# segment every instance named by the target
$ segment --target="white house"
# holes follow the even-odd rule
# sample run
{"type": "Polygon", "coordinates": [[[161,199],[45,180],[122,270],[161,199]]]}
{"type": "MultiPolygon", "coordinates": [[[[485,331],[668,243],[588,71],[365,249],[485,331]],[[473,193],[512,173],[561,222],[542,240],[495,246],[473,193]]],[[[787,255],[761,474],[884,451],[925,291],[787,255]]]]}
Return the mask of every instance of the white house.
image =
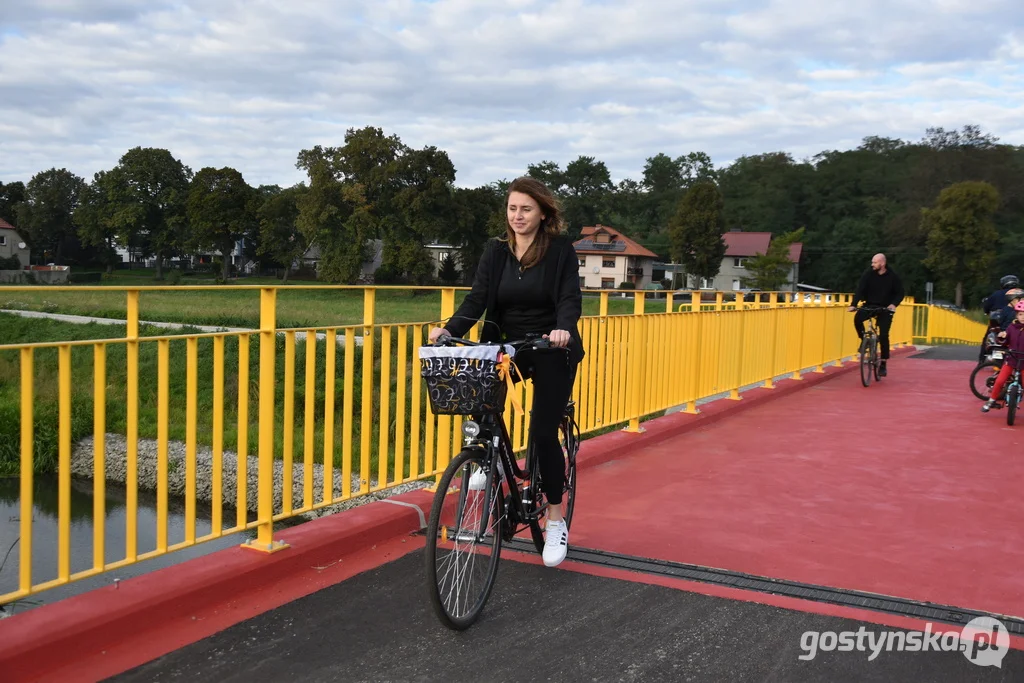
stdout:
{"type": "Polygon", "coordinates": [[[644,289],[652,280],[652,271],[657,255],[611,227],[600,225],[582,228],[581,239],[573,244],[579,258],[579,270],[580,284],[581,288],[593,288],[614,289],[624,282],[629,283],[633,289],[644,289]]]}
{"type": "Polygon", "coordinates": [[[17,256],[23,269],[30,265],[30,250],[14,226],[0,218],[0,258],[9,258],[12,256],[17,256]]]}

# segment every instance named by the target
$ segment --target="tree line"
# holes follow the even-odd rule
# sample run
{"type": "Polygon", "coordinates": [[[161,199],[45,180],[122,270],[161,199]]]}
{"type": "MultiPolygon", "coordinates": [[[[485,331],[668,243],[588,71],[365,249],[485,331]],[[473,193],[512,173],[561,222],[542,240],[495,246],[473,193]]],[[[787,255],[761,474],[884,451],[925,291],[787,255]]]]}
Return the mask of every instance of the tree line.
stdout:
{"type": "MultiPolygon", "coordinates": [[[[957,130],[929,129],[918,142],[872,136],[850,151],[827,150],[801,161],[782,151],[742,157],[718,169],[707,154],[698,151],[674,157],[662,152],[647,158],[640,178],[613,182],[605,162],[583,155],[564,166],[549,160],[527,166],[526,173],[547,183],[562,200],[569,234],[577,237],[582,227],[599,223],[615,227],[695,277],[714,277],[725,249],[720,235],[730,230],[767,231],[776,236],[770,250],[747,263],[751,286],[769,289],[788,269],[788,243],[802,241],[801,281],[835,290],[850,290],[874,253],[884,251],[913,296],[924,297],[925,282],[936,282],[937,295],[976,301],[1003,274],[1020,269],[1024,242],[1024,147],[1004,144],[974,125],[957,130]]],[[[228,252],[244,237],[250,259],[284,271],[314,243],[320,254],[319,277],[332,282],[357,282],[371,240],[381,240],[381,266],[374,275],[377,282],[424,284],[435,279],[433,260],[424,245],[435,241],[458,246],[458,263],[446,263],[440,275],[450,282],[469,280],[486,240],[504,231],[503,200],[508,178],[473,188],[455,187],[456,169],[445,151],[430,146],[415,150],[377,127],[348,130],[342,145],[301,150],[295,162],[307,178],[293,187],[249,186],[237,169],[207,167],[195,173],[165,149],[133,148],[113,167],[87,181],[64,168],[42,171],[26,182],[0,183],[0,216],[19,226],[37,261],[112,266],[115,243],[156,260],[158,279],[167,260],[195,253],[228,252]]]]}

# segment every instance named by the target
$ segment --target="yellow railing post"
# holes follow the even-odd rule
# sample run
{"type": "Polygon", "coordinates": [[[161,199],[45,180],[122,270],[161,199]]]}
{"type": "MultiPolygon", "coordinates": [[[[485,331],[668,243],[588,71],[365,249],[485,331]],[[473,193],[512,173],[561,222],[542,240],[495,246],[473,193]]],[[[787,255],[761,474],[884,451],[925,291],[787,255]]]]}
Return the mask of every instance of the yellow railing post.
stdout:
{"type": "Polygon", "coordinates": [[[724,297],[724,293],[720,291],[716,291],[715,306],[715,311],[721,312],[723,308],[724,297]]]}
{"type": "Polygon", "coordinates": [[[736,385],[730,391],[730,400],[742,400],[740,389],[742,385],[743,373],[743,367],[745,340],[745,328],[746,314],[741,313],[740,318],[739,347],[740,351],[737,360],[737,368],[736,385]]]}
{"type": "Polygon", "coordinates": [[[370,459],[373,412],[373,382],[375,322],[375,297],[376,289],[372,287],[364,288],[364,303],[362,355],[363,363],[362,373],[360,466],[360,493],[365,493],[369,491],[370,472],[370,459]]]}
{"type": "Polygon", "coordinates": [[[600,294],[599,312],[599,316],[606,317],[608,313],[609,292],[603,290],[600,294]]]}
{"type": "Polygon", "coordinates": [[[796,300],[799,311],[799,340],[798,344],[799,350],[797,367],[793,373],[792,379],[797,380],[802,380],[801,370],[804,368],[804,332],[806,312],[806,303],[803,296],[798,297],[794,293],[794,300],[796,300]]]}
{"type": "Polygon", "coordinates": [[[669,291],[666,295],[666,313],[673,313],[674,297],[674,293],[669,291]]]}
{"type": "Polygon", "coordinates": [[[629,322],[633,333],[630,337],[632,350],[628,358],[628,369],[630,380],[627,409],[630,424],[623,430],[630,433],[642,433],[646,431],[639,425],[642,411],[642,395],[644,387],[644,378],[646,367],[646,335],[643,317],[645,312],[645,293],[637,290],[634,294],[634,306],[633,317],[629,322]]]}
{"type": "Polygon", "coordinates": [[[21,387],[21,414],[20,435],[21,439],[20,482],[19,590],[26,594],[30,592],[32,585],[32,544],[34,453],[34,360],[32,347],[22,347],[20,353],[21,387]]]}
{"type": "Polygon", "coordinates": [[[127,365],[126,408],[126,499],[125,507],[126,529],[125,543],[127,560],[135,561],[137,557],[137,545],[138,431],[139,387],[138,369],[139,363],[139,290],[128,290],[127,297],[126,361],[127,365]]]}
{"type": "MultiPolygon", "coordinates": [[[[444,470],[447,466],[452,454],[453,435],[452,430],[452,417],[448,415],[442,415],[437,417],[437,428],[436,435],[437,441],[435,466],[437,470],[444,470]]],[[[455,313],[455,288],[443,288],[441,295],[441,318],[445,321],[455,313]]],[[[457,448],[459,442],[455,442],[457,448]]]]}
{"type": "Polygon", "coordinates": [[[283,542],[273,540],[274,434],[275,406],[276,312],[276,288],[269,287],[261,289],[260,310],[259,414],[259,421],[257,511],[258,517],[257,538],[242,545],[256,550],[271,553],[287,547],[283,542]]]}

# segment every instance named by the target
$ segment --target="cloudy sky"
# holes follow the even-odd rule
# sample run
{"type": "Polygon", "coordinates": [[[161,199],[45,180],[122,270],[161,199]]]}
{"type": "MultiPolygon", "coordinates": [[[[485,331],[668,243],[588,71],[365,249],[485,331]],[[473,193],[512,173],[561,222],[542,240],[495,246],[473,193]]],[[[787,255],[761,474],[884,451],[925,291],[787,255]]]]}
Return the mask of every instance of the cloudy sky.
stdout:
{"type": "Polygon", "coordinates": [[[237,167],[251,184],[291,184],[303,178],[294,167],[297,151],[315,145],[340,145],[347,128],[376,125],[413,147],[434,145],[448,152],[458,170],[457,184],[469,186],[517,176],[531,163],[550,158],[564,165],[581,154],[605,160],[615,180],[639,177],[646,158],[660,152],[674,156],[700,150],[721,166],[741,155],[784,150],[801,159],[823,150],[855,147],[868,134],[920,139],[928,126],[955,128],[973,122],[1006,142],[1024,145],[1024,3],[1019,0],[660,0],[78,0],[0,0],[0,181],[27,180],[37,171],[63,166],[89,179],[133,146],[166,147],[195,171],[205,166],[237,167]]]}

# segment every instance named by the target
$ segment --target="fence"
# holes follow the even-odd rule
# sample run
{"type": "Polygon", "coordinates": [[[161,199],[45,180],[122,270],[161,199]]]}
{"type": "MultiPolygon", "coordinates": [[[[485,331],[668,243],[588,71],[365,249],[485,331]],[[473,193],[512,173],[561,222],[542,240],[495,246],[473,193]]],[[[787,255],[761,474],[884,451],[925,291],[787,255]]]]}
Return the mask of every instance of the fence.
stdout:
{"type": "MultiPolygon", "coordinates": [[[[377,288],[333,288],[363,290],[363,324],[318,328],[278,328],[277,287],[215,287],[260,293],[259,330],[140,337],[138,308],[147,288],[127,289],[127,338],[38,343],[0,346],[0,356],[16,354],[20,380],[20,533],[18,588],[0,596],[1,603],[233,533],[255,531],[246,547],[269,552],[279,548],[273,537],[274,522],[379,490],[441,473],[460,445],[461,417],[431,415],[420,378],[415,350],[427,339],[428,323],[381,324],[374,321],[377,288]],[[42,580],[33,573],[33,477],[47,457],[39,445],[43,431],[56,432],[58,524],[56,576],[42,580]],[[71,493],[73,444],[91,433],[92,514],[84,528],[91,526],[92,562],[72,561],[71,493]],[[125,542],[123,550],[107,547],[105,503],[111,468],[106,447],[112,428],[125,437],[125,542]],[[156,513],[155,548],[141,553],[138,544],[138,497],[141,470],[155,471],[156,513]],[[185,523],[181,539],[170,539],[167,520],[172,479],[181,481],[185,523]],[[196,517],[200,504],[209,508],[210,532],[198,535],[196,517]],[[155,454],[140,456],[139,438],[156,438],[155,454]],[[170,456],[172,438],[185,442],[180,461],[170,456]],[[40,408],[47,397],[56,398],[54,414],[40,408]],[[257,447],[250,463],[250,443],[257,447]]],[[[633,315],[608,315],[610,292],[601,291],[598,316],[584,316],[580,325],[586,349],[574,392],[581,429],[587,433],[620,425],[637,433],[642,419],[678,405],[695,412],[698,400],[723,393],[737,400],[743,387],[809,371],[822,372],[825,364],[844,361],[856,352],[857,340],[846,306],[850,295],[758,294],[753,301],[738,301],[731,292],[709,304],[696,295],[680,306],[672,293],[664,295],[664,313],[646,313],[646,293],[633,293],[633,315]]],[[[931,309],[925,323],[939,336],[973,338],[973,329],[931,309]]],[[[911,344],[920,313],[896,315],[891,335],[894,344],[911,344]]],[[[530,416],[505,412],[515,446],[523,449],[530,416]]],[[[440,318],[448,318],[455,310],[456,289],[440,289],[440,318]]],[[[526,406],[532,388],[517,388],[526,406]]],[[[48,292],[83,291],[89,287],[47,289],[48,292]]],[[[322,286],[292,286],[287,289],[328,289],[322,286]]]]}

